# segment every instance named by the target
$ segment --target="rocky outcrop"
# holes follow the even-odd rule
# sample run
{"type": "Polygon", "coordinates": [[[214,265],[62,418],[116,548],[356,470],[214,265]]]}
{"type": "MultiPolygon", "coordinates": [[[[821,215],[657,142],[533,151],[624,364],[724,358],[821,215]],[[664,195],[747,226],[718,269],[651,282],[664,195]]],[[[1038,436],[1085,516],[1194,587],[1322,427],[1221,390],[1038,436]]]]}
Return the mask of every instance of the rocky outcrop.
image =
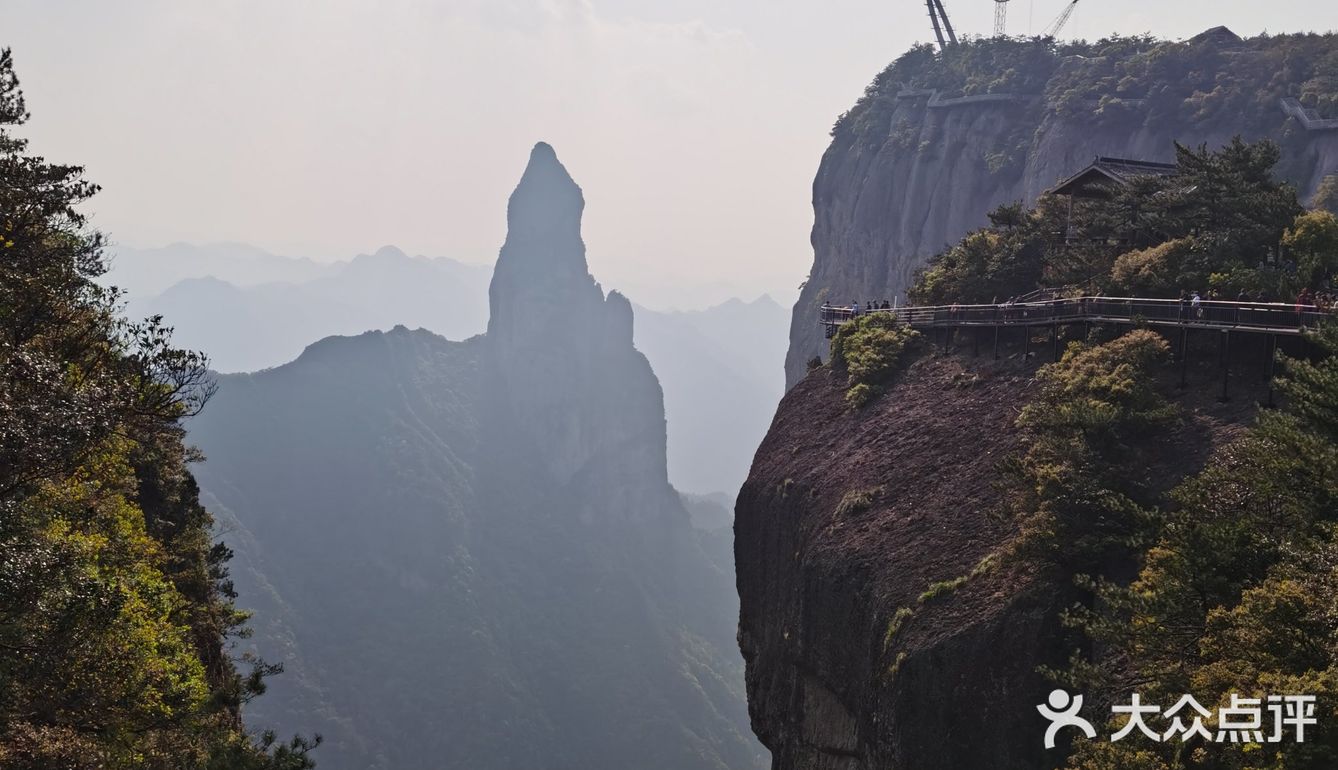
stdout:
{"type": "Polygon", "coordinates": [[[1027,368],[1001,367],[973,389],[952,389],[963,366],[949,359],[917,362],[891,393],[864,414],[850,412],[843,399],[843,383],[823,368],[787,394],[736,504],[736,580],[742,603],[739,639],[747,665],[747,681],[753,728],[773,753],[775,770],[844,770],[997,768],[1004,770],[1045,767],[1034,708],[1049,690],[1035,666],[1064,658],[1056,612],[1066,599],[1062,590],[1026,571],[1008,571],[971,582],[957,593],[921,605],[920,596],[933,584],[970,574],[981,560],[1007,543],[1015,533],[996,516],[997,463],[1019,446],[1009,406],[1019,404],[1031,388],[1027,368]],[[896,620],[902,609],[917,611],[912,620],[896,620]]]}
{"type": "Polygon", "coordinates": [[[277,678],[259,716],[285,730],[321,731],[327,739],[322,768],[511,768],[683,770],[760,767],[763,753],[749,734],[734,632],[738,608],[718,539],[696,530],[666,475],[663,398],[651,366],[632,344],[632,306],[618,293],[606,294],[588,273],[580,233],[583,196],[548,145],[537,145],[508,209],[509,232],[490,287],[491,318],[487,334],[460,343],[404,328],[318,342],[293,363],[257,374],[223,377],[217,399],[191,427],[191,436],[209,456],[199,475],[238,555],[236,577],[245,605],[254,609],[258,651],[290,666],[291,678],[277,678]]]}
{"type": "MultiPolygon", "coordinates": [[[[1090,59],[1075,56],[1056,65],[1044,86],[1028,94],[990,94],[994,101],[942,99],[931,91],[906,91],[890,84],[888,93],[874,95],[857,106],[843,122],[860,130],[838,130],[823,157],[813,185],[813,267],[793,311],[786,369],[788,387],[802,379],[807,360],[827,353],[817,314],[822,303],[904,298],[916,270],[931,256],[987,222],[986,213],[1001,203],[1035,200],[1042,192],[1100,155],[1157,161],[1174,161],[1174,143],[1221,145],[1237,135],[1278,140],[1284,149],[1283,170],[1307,197],[1327,174],[1338,172],[1338,131],[1307,131],[1273,98],[1203,120],[1166,115],[1165,104],[1190,105],[1206,97],[1185,82],[1158,83],[1155,103],[1142,95],[1107,92],[1079,111],[1061,100],[1073,83],[1099,90],[1103,81],[1082,82],[1088,69],[1108,73],[1090,59]]],[[[1278,41],[1256,41],[1250,51],[1207,51],[1209,71],[1234,67],[1228,59],[1264,54],[1278,41]]],[[[1240,72],[1260,71],[1259,93],[1266,93],[1274,67],[1236,68],[1240,72]]],[[[1204,47],[1222,44],[1220,33],[1197,42],[1204,47]]]]}
{"type": "MultiPolygon", "coordinates": [[[[1055,686],[1037,668],[1061,668],[1081,643],[1059,621],[1060,612],[1080,599],[1073,586],[1037,560],[1008,555],[1019,534],[1009,510],[1006,461],[1022,451],[1024,438],[1014,425],[1019,409],[1036,395],[1035,362],[1023,363],[1019,351],[1005,346],[1003,360],[922,352],[879,399],[857,412],[845,403],[846,380],[827,367],[818,368],[787,393],[737,500],[735,524],[735,557],[741,608],[739,628],[753,729],[773,754],[773,770],[959,770],[966,769],[1033,770],[1054,767],[1063,757],[1042,747],[1046,724],[1035,709],[1055,686]]],[[[1226,404],[1215,401],[1217,372],[1207,351],[1201,364],[1191,368],[1187,390],[1175,388],[1177,370],[1167,366],[1162,389],[1182,406],[1185,422],[1138,449],[1159,492],[1200,468],[1210,452],[1246,425],[1263,395],[1259,376],[1240,378],[1251,391],[1226,404]]]]}

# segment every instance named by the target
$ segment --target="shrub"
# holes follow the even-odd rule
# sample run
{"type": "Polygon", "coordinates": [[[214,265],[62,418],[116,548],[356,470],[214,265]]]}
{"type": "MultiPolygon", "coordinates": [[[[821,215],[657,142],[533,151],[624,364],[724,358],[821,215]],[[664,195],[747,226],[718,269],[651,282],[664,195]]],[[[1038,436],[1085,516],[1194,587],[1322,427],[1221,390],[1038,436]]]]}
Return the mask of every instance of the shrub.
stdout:
{"type": "Polygon", "coordinates": [[[888,623],[883,644],[884,652],[890,647],[892,642],[900,631],[910,619],[914,616],[915,612],[913,609],[906,607],[900,607],[888,623]]]}
{"type": "Polygon", "coordinates": [[[902,360],[902,353],[921,336],[917,332],[902,324],[891,313],[874,313],[861,316],[843,325],[831,343],[831,357],[833,365],[846,373],[848,386],[846,401],[856,408],[862,407],[879,394],[896,371],[902,360]]]}
{"type": "Polygon", "coordinates": [[[846,493],[838,504],[835,510],[835,517],[844,517],[864,512],[870,508],[876,496],[881,492],[881,487],[862,490],[853,490],[846,493]]]}
{"type": "Polygon", "coordinates": [[[1156,391],[1150,369],[1170,353],[1166,341],[1152,331],[1136,330],[1101,346],[1072,343],[1060,362],[1044,366],[1037,374],[1041,394],[1023,409],[1016,424],[1025,431],[1031,444],[1015,469],[1024,485],[1015,507],[1021,513],[1024,545],[1038,549],[1049,559],[1066,568],[1085,569],[1111,555],[1136,533],[1144,512],[1136,500],[1143,497],[1134,476],[1124,471],[1137,458],[1133,441],[1172,420],[1178,411],[1156,391]]]}
{"type": "Polygon", "coordinates": [[[918,598],[918,603],[924,604],[934,600],[954,593],[967,583],[971,578],[965,575],[949,580],[936,582],[930,585],[918,598]]]}
{"type": "Polygon", "coordinates": [[[1192,242],[1188,237],[1172,240],[1144,249],[1125,252],[1116,258],[1111,277],[1116,286],[1136,296],[1157,296],[1170,294],[1184,287],[1177,285],[1185,261],[1192,250],[1192,242]]]}

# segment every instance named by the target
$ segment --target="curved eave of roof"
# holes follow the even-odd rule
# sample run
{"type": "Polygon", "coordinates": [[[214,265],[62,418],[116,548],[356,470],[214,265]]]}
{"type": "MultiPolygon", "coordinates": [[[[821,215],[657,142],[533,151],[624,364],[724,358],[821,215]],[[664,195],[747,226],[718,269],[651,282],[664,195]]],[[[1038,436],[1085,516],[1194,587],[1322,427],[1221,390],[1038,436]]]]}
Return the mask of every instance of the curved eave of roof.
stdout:
{"type": "Polygon", "coordinates": [[[1096,165],[1092,165],[1076,173],[1055,186],[1045,191],[1046,194],[1055,195],[1071,194],[1073,192],[1091,177],[1096,177],[1100,180],[1107,180],[1121,185],[1127,184],[1127,180],[1122,177],[1096,165]]]}

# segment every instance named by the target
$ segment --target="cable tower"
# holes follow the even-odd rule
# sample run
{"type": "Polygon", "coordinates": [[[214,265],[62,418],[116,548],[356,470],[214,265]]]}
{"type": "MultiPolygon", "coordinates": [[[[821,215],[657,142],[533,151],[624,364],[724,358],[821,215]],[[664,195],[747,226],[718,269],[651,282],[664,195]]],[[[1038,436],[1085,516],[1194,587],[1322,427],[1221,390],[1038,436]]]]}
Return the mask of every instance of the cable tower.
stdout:
{"type": "Polygon", "coordinates": [[[1010,0],[995,0],[994,25],[994,36],[998,37],[1006,35],[1007,4],[1010,0]]]}

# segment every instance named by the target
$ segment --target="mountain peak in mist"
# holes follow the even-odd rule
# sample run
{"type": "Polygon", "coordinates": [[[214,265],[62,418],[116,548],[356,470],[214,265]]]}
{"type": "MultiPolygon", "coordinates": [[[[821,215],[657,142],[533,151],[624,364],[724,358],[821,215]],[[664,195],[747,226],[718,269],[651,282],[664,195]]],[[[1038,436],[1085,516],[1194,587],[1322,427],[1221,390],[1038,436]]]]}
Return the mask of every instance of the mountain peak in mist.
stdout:
{"type": "Polygon", "coordinates": [[[374,252],[371,257],[377,260],[383,260],[387,261],[394,260],[405,260],[409,259],[408,255],[401,249],[393,245],[388,244],[381,247],[374,252]]]}
{"type": "Polygon", "coordinates": [[[495,267],[489,293],[491,311],[488,332],[495,340],[539,344],[544,340],[568,339],[590,331],[591,314],[600,315],[604,302],[602,291],[588,272],[581,230],[584,202],[582,191],[558,159],[552,147],[541,142],[533,148],[526,168],[508,203],[508,232],[495,267]]]}
{"type": "Polygon", "coordinates": [[[528,164],[508,203],[508,237],[499,261],[499,268],[505,261],[526,258],[549,260],[586,274],[585,251],[579,231],[585,203],[582,192],[549,144],[539,142],[532,150],[528,164]]]}

